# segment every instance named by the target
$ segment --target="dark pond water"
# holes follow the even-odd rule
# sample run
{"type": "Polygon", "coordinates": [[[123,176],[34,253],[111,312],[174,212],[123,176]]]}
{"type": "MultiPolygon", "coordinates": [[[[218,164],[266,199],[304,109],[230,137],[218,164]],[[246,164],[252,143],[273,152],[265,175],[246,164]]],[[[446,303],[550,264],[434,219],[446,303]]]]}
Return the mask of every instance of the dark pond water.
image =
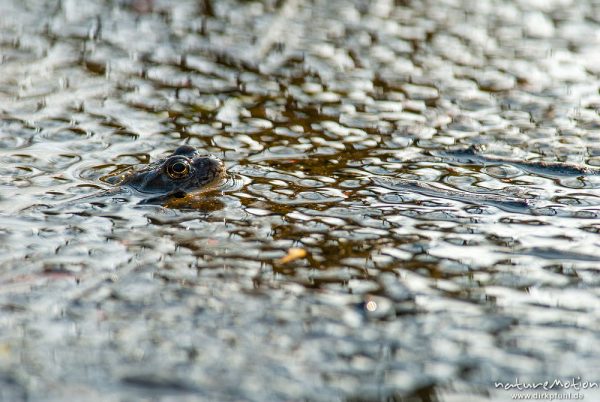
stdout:
{"type": "MultiPolygon", "coordinates": [[[[565,162],[600,168],[600,56],[600,4],[593,1],[330,1],[165,1],[3,0],[0,9],[0,401],[245,400],[357,400],[456,401],[511,400],[512,392],[496,388],[495,382],[562,380],[600,381],[600,176],[564,174],[496,160],[565,162]],[[223,159],[230,174],[226,183],[184,205],[144,206],[127,197],[103,197],[70,202],[111,187],[109,178],[116,172],[163,157],[184,143],[223,159]],[[451,156],[448,150],[482,144],[491,159],[467,160],[451,156]]],[[[600,398],[598,389],[580,391],[589,402],[600,398]]]]}

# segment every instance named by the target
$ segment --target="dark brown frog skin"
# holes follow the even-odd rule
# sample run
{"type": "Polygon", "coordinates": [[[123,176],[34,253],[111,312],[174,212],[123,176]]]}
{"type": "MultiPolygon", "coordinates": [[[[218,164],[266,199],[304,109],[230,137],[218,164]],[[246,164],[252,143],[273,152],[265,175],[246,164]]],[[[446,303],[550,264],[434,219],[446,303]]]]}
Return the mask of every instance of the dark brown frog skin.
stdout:
{"type": "Polygon", "coordinates": [[[170,198],[182,198],[188,194],[209,189],[215,186],[225,175],[224,163],[219,159],[212,156],[202,156],[193,146],[183,145],[176,149],[172,155],[154,162],[140,169],[121,175],[118,184],[122,187],[132,189],[144,196],[148,196],[143,203],[154,203],[164,201],[170,198]]]}

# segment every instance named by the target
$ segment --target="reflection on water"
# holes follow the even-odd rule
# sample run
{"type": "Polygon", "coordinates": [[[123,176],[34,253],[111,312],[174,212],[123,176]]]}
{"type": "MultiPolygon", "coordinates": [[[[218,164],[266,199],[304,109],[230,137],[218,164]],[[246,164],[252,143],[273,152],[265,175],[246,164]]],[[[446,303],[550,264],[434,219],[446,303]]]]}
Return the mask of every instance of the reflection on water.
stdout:
{"type": "MultiPolygon", "coordinates": [[[[0,400],[125,399],[182,397],[191,400],[510,400],[510,393],[493,388],[494,381],[536,381],[578,377],[599,381],[597,326],[599,311],[597,267],[599,196],[598,122],[597,6],[591,2],[560,2],[277,1],[8,1],[3,2],[0,18],[0,310],[0,400]],[[116,186],[111,178],[159,159],[185,143],[223,160],[229,174],[213,191],[169,199],[163,206],[139,204],[140,197],[116,186]],[[478,149],[487,146],[484,152],[467,154],[455,150],[478,149]]],[[[586,390],[587,400],[599,396],[586,390]]]]}

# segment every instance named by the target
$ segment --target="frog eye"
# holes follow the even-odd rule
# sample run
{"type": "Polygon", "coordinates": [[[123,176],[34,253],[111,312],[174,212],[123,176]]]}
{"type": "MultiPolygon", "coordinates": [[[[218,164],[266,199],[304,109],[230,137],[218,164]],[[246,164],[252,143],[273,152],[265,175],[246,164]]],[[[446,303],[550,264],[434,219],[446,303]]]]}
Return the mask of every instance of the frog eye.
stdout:
{"type": "Polygon", "coordinates": [[[184,160],[175,160],[168,165],[166,171],[169,176],[173,179],[178,179],[186,177],[190,171],[190,167],[188,162],[184,160]]]}

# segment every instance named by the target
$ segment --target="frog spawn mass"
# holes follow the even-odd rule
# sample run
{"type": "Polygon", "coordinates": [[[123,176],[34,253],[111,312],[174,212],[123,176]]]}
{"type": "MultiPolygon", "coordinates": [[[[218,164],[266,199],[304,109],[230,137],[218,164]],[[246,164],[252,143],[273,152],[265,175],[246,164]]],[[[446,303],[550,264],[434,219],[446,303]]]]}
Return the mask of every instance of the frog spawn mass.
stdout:
{"type": "Polygon", "coordinates": [[[598,359],[597,233],[598,181],[594,175],[556,175],[531,171],[508,160],[598,166],[598,119],[597,6],[589,2],[348,2],[332,1],[232,2],[157,2],[7,2],[1,19],[0,220],[2,338],[0,345],[0,399],[60,399],[66,395],[138,400],[149,392],[200,399],[311,400],[455,397],[508,396],[493,387],[493,381],[540,380],[577,376],[593,381],[598,359]],[[61,209],[37,208],[105,190],[101,177],[154,162],[183,143],[224,160],[230,174],[241,176],[246,186],[218,195],[218,209],[179,209],[125,202],[83,203],[61,209]],[[489,194],[537,201],[523,210],[434,195],[437,189],[464,194],[489,194]],[[505,161],[451,159],[438,153],[483,143],[505,161]],[[304,249],[307,256],[281,264],[290,249],[304,249]],[[405,187],[406,182],[423,184],[428,191],[405,187]]]}

